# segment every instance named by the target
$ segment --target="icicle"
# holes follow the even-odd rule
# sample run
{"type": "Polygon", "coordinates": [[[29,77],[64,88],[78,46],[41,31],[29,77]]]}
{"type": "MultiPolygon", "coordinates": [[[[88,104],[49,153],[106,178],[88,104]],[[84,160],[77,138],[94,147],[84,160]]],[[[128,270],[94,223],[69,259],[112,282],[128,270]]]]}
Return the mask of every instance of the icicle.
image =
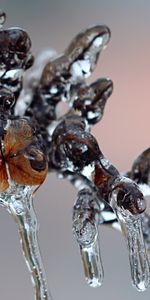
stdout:
{"type": "Polygon", "coordinates": [[[150,284],[150,268],[148,258],[146,251],[145,245],[142,228],[142,218],[140,214],[142,214],[146,208],[142,193],[140,191],[136,185],[130,180],[126,178],[120,178],[120,181],[116,185],[110,197],[111,197],[110,204],[115,212],[121,227],[126,240],[129,253],[129,259],[131,271],[131,275],[132,283],[139,291],[145,291],[150,284]]]}
{"type": "Polygon", "coordinates": [[[104,274],[103,269],[100,252],[99,240],[98,225],[98,214],[100,207],[97,201],[96,202],[96,198],[97,197],[93,198],[93,193],[86,189],[84,189],[79,192],[77,200],[73,210],[73,231],[80,248],[81,257],[83,265],[86,280],[89,285],[93,287],[97,287],[101,285],[103,281],[104,274]]]}

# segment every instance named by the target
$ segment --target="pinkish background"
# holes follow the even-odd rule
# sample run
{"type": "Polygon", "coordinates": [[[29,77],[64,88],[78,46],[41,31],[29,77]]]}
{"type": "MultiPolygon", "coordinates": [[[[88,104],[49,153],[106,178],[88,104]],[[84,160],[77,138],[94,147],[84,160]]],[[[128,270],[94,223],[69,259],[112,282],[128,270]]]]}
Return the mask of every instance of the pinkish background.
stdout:
{"type": "MultiPolygon", "coordinates": [[[[134,158],[149,145],[149,123],[150,105],[149,98],[150,76],[150,1],[144,0],[121,1],[117,0],[112,1],[104,0],[42,0],[0,0],[0,6],[7,12],[8,20],[6,26],[20,26],[28,31],[32,39],[34,54],[44,48],[51,47],[62,52],[74,35],[84,28],[96,23],[105,23],[111,28],[112,34],[111,42],[102,54],[96,70],[91,80],[101,76],[108,76],[114,80],[114,91],[105,110],[105,115],[101,123],[94,127],[93,132],[96,137],[105,156],[121,171],[128,170],[134,158]]],[[[120,234],[108,228],[100,227],[101,248],[105,274],[104,285],[98,289],[89,288],[85,283],[82,271],[80,258],[78,254],[78,249],[72,235],[71,224],[72,207],[76,197],[76,192],[67,182],[57,179],[55,175],[50,174],[35,199],[35,207],[40,223],[39,238],[49,284],[55,300],[91,300],[103,299],[120,300],[140,299],[145,300],[150,298],[150,289],[144,293],[139,293],[131,286],[128,260],[125,242],[120,234]]],[[[9,300],[33,300],[33,292],[28,274],[22,256],[15,225],[8,213],[0,209],[0,299],[9,300]]]]}

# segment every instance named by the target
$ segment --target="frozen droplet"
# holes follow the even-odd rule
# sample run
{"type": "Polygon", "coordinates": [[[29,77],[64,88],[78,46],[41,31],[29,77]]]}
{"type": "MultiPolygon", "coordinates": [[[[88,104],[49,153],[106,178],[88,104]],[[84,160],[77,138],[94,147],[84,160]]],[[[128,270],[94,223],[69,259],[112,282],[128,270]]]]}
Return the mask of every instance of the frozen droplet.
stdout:
{"type": "MultiPolygon", "coordinates": [[[[89,57],[91,47],[97,48],[97,51],[101,50],[109,41],[110,37],[110,31],[108,27],[104,25],[96,25],[80,32],[72,41],[68,47],[65,52],[65,54],[69,59],[72,62],[78,59],[79,57],[88,55],[89,57]]],[[[91,53],[91,55],[93,54],[95,53],[91,53]]]]}
{"type": "Polygon", "coordinates": [[[6,13],[4,11],[0,10],[0,28],[2,28],[4,23],[5,23],[6,19],[6,13]]]}
{"type": "Polygon", "coordinates": [[[110,38],[110,33],[109,28],[103,25],[96,25],[81,32],[73,39],[69,46],[66,50],[64,54],[68,59],[70,63],[70,72],[72,76],[72,82],[78,82],[91,75],[97,63],[101,50],[105,47],[108,42],[110,38]]]}
{"type": "Polygon", "coordinates": [[[136,159],[133,164],[130,172],[128,172],[128,176],[139,184],[146,184],[150,186],[150,167],[149,169],[150,163],[150,147],[149,147],[140,154],[136,159]]]}
{"type": "Polygon", "coordinates": [[[111,94],[113,89],[113,85],[112,81],[108,78],[100,78],[93,83],[89,85],[85,85],[85,84],[80,85],[76,92],[74,89],[72,96],[72,100],[73,108],[74,108],[76,112],[80,112],[83,118],[87,120],[88,124],[91,125],[96,123],[101,120],[101,119],[103,115],[105,106],[108,98],[111,94]]]}

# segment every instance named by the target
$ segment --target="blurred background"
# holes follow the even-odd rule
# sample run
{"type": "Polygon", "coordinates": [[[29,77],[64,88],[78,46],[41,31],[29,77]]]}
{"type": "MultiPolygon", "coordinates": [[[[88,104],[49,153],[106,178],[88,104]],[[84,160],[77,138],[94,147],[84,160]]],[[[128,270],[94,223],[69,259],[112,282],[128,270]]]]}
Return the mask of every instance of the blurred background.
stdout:
{"type": "MultiPolygon", "coordinates": [[[[149,33],[150,23],[150,1],[144,0],[121,1],[117,0],[112,1],[104,0],[35,0],[0,0],[0,6],[7,14],[7,21],[6,26],[19,26],[27,30],[32,40],[34,54],[36,54],[45,48],[53,48],[59,51],[63,51],[74,36],[82,29],[96,23],[104,23],[109,26],[112,32],[112,38],[107,48],[101,55],[100,60],[91,80],[100,77],[108,76],[114,80],[114,91],[106,106],[105,114],[101,122],[93,128],[93,134],[97,137],[100,147],[107,158],[121,171],[128,170],[139,153],[149,146],[149,120],[150,106],[149,97],[150,75],[150,37],[149,33]]],[[[40,224],[39,238],[48,281],[54,300],[74,300],[78,299],[91,300],[103,299],[107,300],[150,299],[150,289],[143,293],[138,293],[131,285],[128,259],[126,247],[123,237],[119,233],[108,228],[101,227],[100,231],[102,256],[105,274],[105,279],[102,287],[98,289],[89,288],[85,283],[79,255],[79,250],[73,237],[71,227],[72,206],[76,198],[76,192],[68,182],[58,179],[54,174],[50,174],[35,198],[35,208],[40,224]]],[[[15,224],[6,211],[1,208],[0,216],[0,299],[9,300],[33,300],[33,292],[29,276],[23,260],[15,224]]]]}

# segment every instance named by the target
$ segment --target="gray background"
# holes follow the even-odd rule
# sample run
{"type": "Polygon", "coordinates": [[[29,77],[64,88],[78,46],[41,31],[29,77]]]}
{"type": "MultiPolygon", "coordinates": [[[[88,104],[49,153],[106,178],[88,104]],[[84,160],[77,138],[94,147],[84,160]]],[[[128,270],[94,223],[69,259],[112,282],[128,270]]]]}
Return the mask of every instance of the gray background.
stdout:
{"type": "MultiPolygon", "coordinates": [[[[101,56],[100,62],[90,81],[100,76],[108,76],[113,79],[115,87],[114,92],[106,108],[102,122],[94,127],[93,132],[99,142],[100,146],[106,157],[110,159],[120,171],[128,170],[134,158],[149,145],[149,116],[150,106],[149,102],[150,68],[149,56],[150,50],[150,38],[149,34],[150,22],[149,14],[150,10],[150,2],[145,0],[120,1],[96,0],[61,0],[26,1],[20,0],[0,0],[0,6],[7,12],[7,26],[21,26],[29,32],[33,43],[33,52],[38,53],[42,48],[52,47],[58,51],[63,51],[73,36],[82,29],[95,23],[105,23],[111,28],[112,38],[108,47],[101,56]]],[[[67,182],[58,179],[54,174],[50,174],[35,198],[35,207],[40,224],[39,236],[43,258],[50,287],[55,300],[80,299],[88,300],[105,299],[123,300],[132,299],[150,299],[150,290],[144,293],[139,293],[131,287],[127,253],[123,237],[118,233],[108,228],[101,227],[100,231],[102,255],[105,272],[105,278],[103,286],[98,289],[89,288],[85,283],[82,271],[78,248],[72,236],[71,223],[72,206],[76,196],[76,192],[67,182]]],[[[18,236],[15,224],[7,212],[1,209],[0,214],[0,299],[33,300],[33,292],[29,276],[21,254],[18,236]]]]}

